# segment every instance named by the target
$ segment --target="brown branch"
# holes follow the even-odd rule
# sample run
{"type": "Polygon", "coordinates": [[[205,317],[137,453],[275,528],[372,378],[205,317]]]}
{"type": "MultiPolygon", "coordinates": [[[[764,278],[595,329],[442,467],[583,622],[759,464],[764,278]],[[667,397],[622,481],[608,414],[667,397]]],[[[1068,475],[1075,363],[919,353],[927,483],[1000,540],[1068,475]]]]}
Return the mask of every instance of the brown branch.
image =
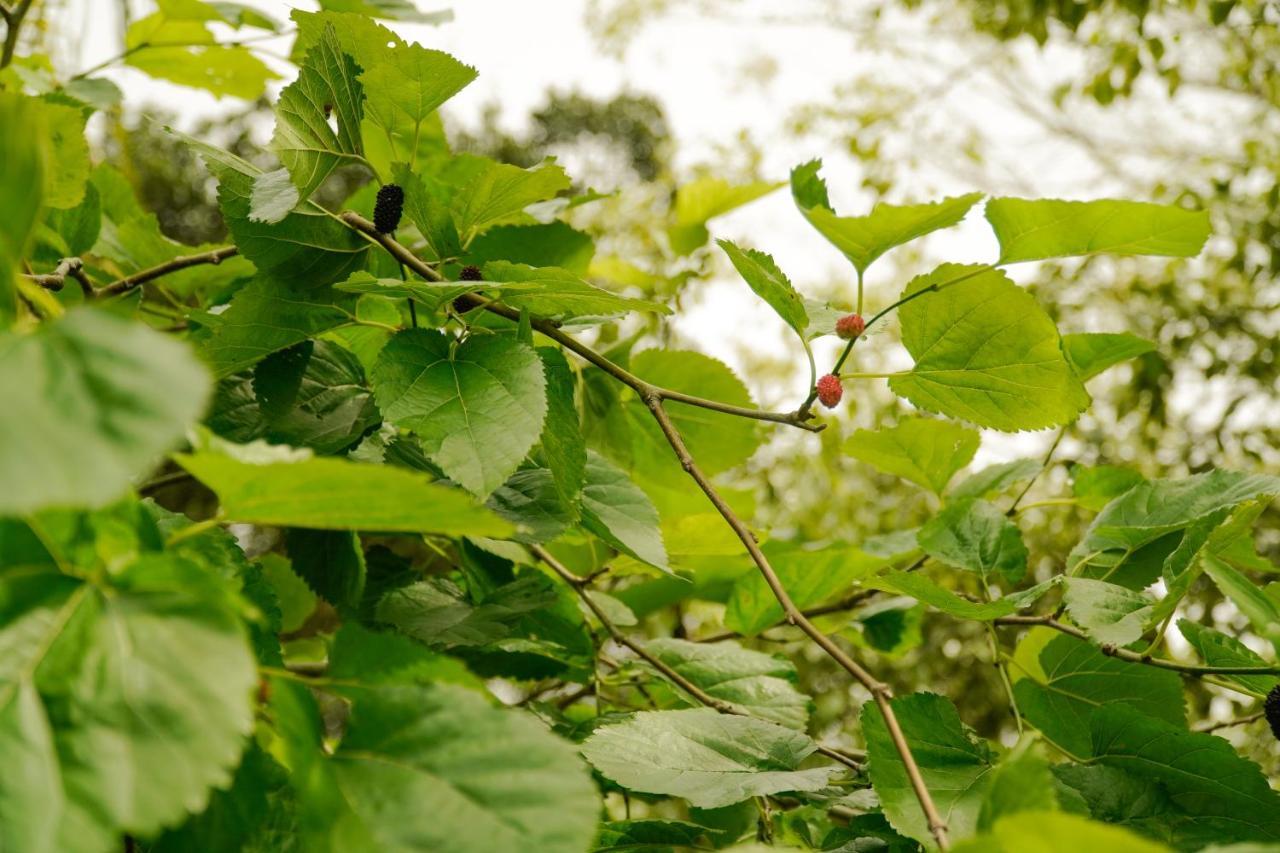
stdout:
{"type": "Polygon", "coordinates": [[[30,275],[29,279],[39,286],[54,292],[61,291],[65,284],[65,280],[69,277],[78,282],[86,297],[91,296],[93,292],[93,286],[83,269],[83,261],[76,256],[62,259],[51,273],[30,275]]]}
{"type": "MultiPolygon", "coordinates": [[[[1113,644],[1103,644],[1097,647],[1105,655],[1133,663],[1174,671],[1190,677],[1209,675],[1280,675],[1280,666],[1247,667],[1243,666],[1223,667],[1181,663],[1118,647],[1113,644]]],[[[1092,642],[1084,630],[1059,621],[1052,616],[1010,615],[993,620],[994,624],[1004,626],[1040,626],[1047,627],[1087,642],[1092,642]]]]}
{"type": "MultiPolygon", "coordinates": [[[[602,369],[634,390],[650,410],[685,471],[690,475],[741,541],[782,607],[788,621],[796,625],[834,660],[872,694],[938,847],[944,851],[949,848],[946,824],[933,801],[891,705],[892,691],[851,658],[840,646],[813,625],[795,605],[757,543],[754,535],[721,497],[693,460],[679,432],[663,407],[664,391],[640,379],[559,330],[556,324],[545,321],[534,321],[533,328],[602,369]]],[[[440,274],[392,238],[377,232],[372,223],[355,213],[349,211],[340,215],[343,221],[383,247],[399,261],[428,280],[441,281],[440,274]]],[[[816,431],[802,420],[799,413],[775,414],[747,410],[753,417],[785,423],[816,431]]],[[[504,306],[488,303],[487,310],[518,322],[520,313],[504,306]]],[[[723,411],[714,401],[700,401],[697,405],[723,411]]]]}
{"type": "MultiPolygon", "coordinates": [[[[608,617],[603,610],[590,596],[586,588],[587,580],[574,574],[540,545],[530,545],[530,551],[541,561],[573,588],[583,602],[593,613],[615,642],[626,647],[701,704],[724,714],[749,717],[753,716],[737,706],[707,693],[676,670],[652,654],[640,644],[627,637],[608,617]]],[[[860,770],[862,766],[859,762],[837,750],[819,745],[818,752],[855,770],[860,770]]]]}
{"type": "Polygon", "coordinates": [[[855,661],[833,640],[813,625],[794,603],[758,544],[755,536],[722,498],[694,461],[677,429],[664,408],[660,396],[650,393],[644,400],[682,465],[741,541],[783,609],[787,621],[798,627],[836,662],[869,691],[877,705],[937,844],[943,851],[949,848],[946,824],[934,803],[891,706],[892,691],[855,661]]]}
{"type": "Polygon", "coordinates": [[[1194,730],[1203,733],[1210,733],[1220,729],[1249,724],[1257,721],[1265,717],[1265,711],[1258,712],[1242,717],[1200,726],[1194,730]]]}
{"type": "Polygon", "coordinates": [[[7,67],[12,61],[17,44],[20,29],[24,19],[33,4],[34,0],[20,0],[17,6],[6,10],[4,17],[7,24],[6,36],[0,51],[0,69],[7,67]]]}
{"type": "Polygon", "coordinates": [[[226,259],[237,255],[240,251],[234,246],[229,246],[207,252],[174,258],[166,262],[138,272],[110,283],[95,291],[95,297],[103,298],[122,294],[150,281],[187,268],[204,264],[217,265],[226,259]]]}
{"type": "MultiPolygon", "coordinates": [[[[531,322],[531,327],[635,390],[641,396],[657,394],[660,398],[743,418],[784,424],[813,432],[820,432],[826,425],[809,423],[810,416],[791,412],[771,412],[719,402],[656,386],[646,382],[561,330],[555,320],[537,319],[531,322]]],[[[379,233],[371,222],[354,212],[348,211],[341,214],[342,221],[380,245],[399,262],[424,279],[438,282],[444,280],[440,273],[390,236],[379,233]]],[[[468,309],[479,307],[514,321],[519,321],[519,311],[473,294],[465,294],[458,299],[468,309]]]]}
{"type": "MultiPolygon", "coordinates": [[[[807,618],[813,618],[853,609],[868,599],[876,595],[882,591],[869,589],[855,592],[836,602],[805,609],[800,612],[807,618]]],[[[732,631],[725,631],[720,633],[697,639],[701,643],[714,643],[739,638],[743,636],[740,632],[732,631]]],[[[772,625],[762,630],[769,630],[777,625],[772,625]]]]}

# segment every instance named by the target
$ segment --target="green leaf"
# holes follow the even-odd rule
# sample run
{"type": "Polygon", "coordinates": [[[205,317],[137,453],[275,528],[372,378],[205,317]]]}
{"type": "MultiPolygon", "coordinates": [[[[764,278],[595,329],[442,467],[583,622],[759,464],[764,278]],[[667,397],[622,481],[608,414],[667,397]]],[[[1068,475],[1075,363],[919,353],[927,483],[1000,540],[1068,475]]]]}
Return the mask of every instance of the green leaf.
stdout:
{"type": "Polygon", "coordinates": [[[771,182],[752,182],[740,185],[732,185],[720,178],[708,176],[696,179],[677,188],[674,206],[674,221],[668,229],[668,235],[672,249],[679,255],[688,255],[707,242],[709,235],[706,225],[709,220],[720,216],[772,192],[784,184],[771,182]]]}
{"type": "Polygon", "coordinates": [[[161,12],[135,21],[126,32],[125,46],[130,51],[124,58],[124,62],[154,78],[207,91],[219,97],[228,96],[251,100],[262,96],[268,82],[279,77],[246,47],[216,44],[212,33],[199,21],[171,20],[161,12]]]}
{"type": "Polygon", "coordinates": [[[554,603],[556,596],[550,580],[538,574],[529,574],[498,588],[474,605],[456,584],[444,578],[432,578],[389,592],[377,605],[377,618],[420,642],[439,648],[485,646],[514,635],[516,623],[526,614],[545,609],[554,603]]]}
{"type": "Polygon", "coordinates": [[[400,332],[384,347],[371,377],[377,401],[386,418],[398,426],[412,430],[420,440],[424,452],[453,480],[477,496],[486,497],[505,481],[539,439],[547,410],[546,381],[541,360],[533,349],[506,336],[472,336],[460,345],[451,337],[435,331],[412,329],[400,332]]]}
{"type": "Polygon", "coordinates": [[[600,803],[589,773],[572,746],[546,731],[539,722],[522,711],[495,708],[475,693],[451,685],[386,687],[347,691],[354,701],[350,724],[333,757],[325,760],[337,801],[330,810],[328,798],[310,804],[317,817],[334,821],[335,849],[478,852],[527,849],[556,853],[580,853],[588,847],[595,833],[600,803]]]}
{"type": "Polygon", "coordinates": [[[877,204],[868,215],[860,217],[839,217],[831,208],[824,179],[817,174],[822,164],[819,159],[794,168],[791,174],[792,194],[798,208],[812,226],[847,257],[861,275],[875,260],[888,251],[932,232],[958,224],[982,196],[981,192],[948,198],[934,203],[902,206],[886,204],[877,204]]]}
{"type": "Polygon", "coordinates": [[[684,798],[697,808],[713,808],[730,805],[753,797],[788,791],[812,791],[824,787],[839,768],[827,766],[799,770],[801,763],[816,751],[818,745],[802,733],[753,718],[721,714],[706,708],[636,713],[628,721],[599,728],[582,744],[582,753],[601,774],[629,790],[684,798]]]}
{"type": "Polygon", "coordinates": [[[1049,740],[1071,755],[1084,758],[1092,754],[1089,740],[1090,720],[1100,709],[1127,706],[1143,714],[1178,725],[1184,725],[1185,714],[1181,683],[1176,673],[1107,656],[1089,643],[1045,629],[1035,629],[1020,642],[1014,658],[1014,695],[1024,718],[1049,740]]]}
{"type": "Polygon", "coordinates": [[[467,262],[482,267],[487,263],[500,260],[542,268],[559,267],[579,276],[587,276],[595,250],[595,243],[589,235],[558,220],[545,224],[496,226],[473,240],[468,249],[467,262]]]}
{"type": "Polygon", "coordinates": [[[1088,202],[994,198],[987,203],[985,213],[1001,245],[1000,264],[1049,258],[1091,255],[1101,253],[1190,257],[1200,252],[1211,231],[1207,211],[1192,211],[1170,206],[1132,201],[1100,200],[1088,202]]]}
{"type": "Polygon", "coordinates": [[[1249,620],[1258,635],[1269,641],[1280,653],[1280,604],[1247,577],[1213,555],[1205,555],[1204,560],[1204,569],[1218,587],[1240,610],[1249,620]]]}
{"type": "Polygon", "coordinates": [[[1087,381],[1114,365],[1154,350],[1155,344],[1136,336],[1120,333],[1065,334],[1062,339],[1064,352],[1082,380],[1087,381]]]}
{"type": "Polygon", "coordinates": [[[711,644],[691,642],[673,638],[658,638],[644,643],[645,650],[710,695],[730,703],[754,717],[803,731],[807,725],[811,700],[796,689],[797,672],[793,664],[786,659],[746,649],[733,642],[711,644]]]}
{"type": "Polygon", "coordinates": [[[1032,430],[1069,423],[1088,403],[1090,399],[1063,354],[1057,329],[1035,299],[997,270],[984,266],[946,264],[909,282],[904,296],[936,288],[899,308],[903,342],[916,361],[913,370],[890,378],[890,388],[919,407],[982,426],[1007,431],[1032,430]]]}
{"type": "MultiPolygon", "coordinates": [[[[798,607],[802,609],[822,603],[838,595],[851,592],[854,584],[882,568],[887,561],[846,545],[835,545],[815,550],[808,550],[786,543],[765,543],[763,550],[783,586],[798,607]]],[[[784,615],[781,606],[761,575],[752,569],[735,583],[726,608],[725,623],[732,630],[748,635],[754,635],[781,621],[784,615]]]]}
{"type": "Polygon", "coordinates": [[[316,594],[342,611],[358,606],[364,591],[366,568],[364,555],[358,535],[351,531],[331,530],[310,530],[297,528],[287,531],[286,547],[292,568],[316,594]]]}
{"type": "Polygon", "coordinates": [[[658,514],[648,496],[622,471],[596,452],[588,449],[585,466],[585,480],[581,495],[582,522],[585,528],[618,550],[663,571],[671,571],[659,524],[658,514]]]}
{"type": "Polygon", "coordinates": [[[1035,478],[1043,469],[1042,463],[1035,459],[1020,459],[989,466],[967,477],[950,490],[948,497],[952,500],[961,500],[969,498],[980,499],[989,498],[1004,491],[1014,484],[1035,478]]]}
{"type": "Polygon", "coordinates": [[[1010,594],[991,602],[973,602],[941,587],[919,572],[896,571],[868,579],[864,584],[870,587],[907,595],[942,612],[961,618],[982,621],[988,621],[1011,614],[1033,603],[1059,582],[1055,578],[1022,591],[1010,594]]]}
{"type": "Polygon", "coordinates": [[[209,376],[185,345],[133,321],[94,309],[77,309],[29,334],[0,333],[0,384],[7,390],[7,403],[0,415],[0,483],[0,513],[24,513],[50,506],[100,506],[121,495],[131,482],[181,440],[185,430],[201,416],[210,388],[209,376]]]}
{"type": "Polygon", "coordinates": [[[845,442],[844,450],[847,454],[889,473],[905,478],[941,496],[953,475],[973,459],[980,443],[978,432],[951,422],[927,418],[907,418],[892,427],[874,431],[857,429],[845,442]]]}
{"type": "Polygon", "coordinates": [[[344,347],[325,341],[306,341],[296,346],[270,356],[259,363],[254,374],[253,385],[263,421],[261,435],[273,443],[310,447],[322,454],[335,453],[349,448],[381,420],[370,391],[365,387],[364,372],[356,356],[344,347]]]}
{"type": "Polygon", "coordinates": [[[1095,512],[1102,509],[1114,498],[1124,493],[1144,479],[1141,474],[1130,468],[1109,465],[1087,466],[1072,463],[1070,467],[1073,494],[1080,505],[1095,512]]]}
{"type": "MultiPolygon", "coordinates": [[[[1115,577],[1141,548],[1169,534],[1186,530],[1196,524],[1251,501],[1280,494],[1280,478],[1264,475],[1249,475],[1221,469],[1184,478],[1141,482],[1124,492],[1107,504],[1095,518],[1081,541],[1068,556],[1068,569],[1088,575],[1107,574],[1112,582],[1121,582],[1115,577]]],[[[1144,587],[1155,578],[1137,580],[1136,588],[1144,587]]]]}
{"type": "Polygon", "coordinates": [[[744,250],[728,240],[717,240],[717,244],[722,248],[744,281],[762,299],[799,335],[803,345],[809,322],[804,301],[786,276],[778,267],[770,255],[751,249],[744,250]]]}
{"type": "Polygon", "coordinates": [[[696,847],[699,840],[716,831],[700,825],[683,821],[651,819],[604,822],[600,827],[592,853],[668,853],[673,849],[696,847]]]}
{"type": "MultiPolygon", "coordinates": [[[[931,693],[916,693],[892,700],[894,714],[934,802],[953,837],[963,837],[974,831],[990,779],[993,757],[986,742],[974,738],[962,723],[954,706],[947,698],[931,693]]],[[[861,722],[867,745],[869,776],[886,816],[897,831],[932,848],[934,843],[926,820],[880,710],[873,702],[863,704],[861,722]]]]}
{"type": "Polygon", "coordinates": [[[1028,552],[1018,528],[1003,511],[985,500],[965,500],[944,506],[941,512],[922,527],[917,537],[920,546],[930,555],[949,565],[976,572],[983,577],[984,583],[1005,581],[1014,585],[1026,574],[1028,552]]]}
{"type": "Polygon", "coordinates": [[[1039,810],[1056,811],[1059,806],[1055,780],[1048,763],[1036,748],[1036,740],[1024,739],[1010,752],[1002,758],[993,770],[979,815],[978,826],[981,830],[989,830],[996,821],[1013,814],[1039,810]]]}
{"type": "Polygon", "coordinates": [[[1218,841],[1280,841],[1280,793],[1272,789],[1258,766],[1238,755],[1228,741],[1210,734],[1191,732],[1122,704],[1109,704],[1093,713],[1090,725],[1094,761],[1158,783],[1178,807],[1195,817],[1202,831],[1211,828],[1218,841]]]}
{"type": "Polygon", "coordinates": [[[417,44],[410,44],[399,49],[387,52],[385,59],[365,68],[360,80],[368,94],[369,119],[384,130],[392,140],[392,150],[396,152],[395,139],[402,139],[408,151],[396,153],[399,159],[409,159],[412,155],[422,124],[434,111],[477,78],[477,71],[446,53],[425,48],[417,44]]]}
{"type": "Polygon", "coordinates": [[[577,520],[576,514],[563,502],[555,484],[555,473],[545,468],[527,468],[517,471],[490,495],[487,504],[495,512],[518,527],[520,531],[513,537],[517,542],[532,543],[544,543],[555,539],[577,520]]]}
{"type": "Polygon", "coordinates": [[[257,680],[255,663],[241,621],[229,607],[230,596],[209,573],[182,559],[148,555],[116,572],[109,587],[87,583],[68,576],[42,573],[11,574],[0,580],[0,646],[6,650],[0,668],[0,740],[6,756],[6,771],[0,779],[0,845],[13,850],[102,850],[118,842],[121,832],[147,836],[204,807],[212,788],[227,784],[253,724],[252,690],[257,680]]]}
{"type": "Polygon", "coordinates": [[[498,163],[488,159],[469,156],[467,160],[470,177],[454,197],[453,214],[458,233],[463,236],[464,247],[469,239],[489,227],[513,220],[529,205],[552,197],[570,188],[570,181],[562,168],[551,161],[527,170],[511,165],[498,163]]]}
{"type": "Polygon", "coordinates": [[[454,683],[474,689],[482,689],[483,682],[469,671],[461,660],[428,649],[422,644],[399,632],[370,630],[357,622],[344,622],[334,637],[329,653],[327,676],[336,680],[357,681],[364,685],[454,683]]]}
{"type": "Polygon", "coordinates": [[[435,182],[430,189],[422,177],[414,173],[404,164],[394,164],[392,176],[405,192],[404,212],[418,229],[426,243],[423,254],[427,260],[437,262],[457,256],[462,252],[458,233],[447,203],[447,198],[442,198],[443,191],[434,191],[435,182]]]}
{"type": "Polygon", "coordinates": [[[320,40],[308,51],[300,69],[298,79],[282,91],[275,111],[277,119],[271,146],[288,172],[295,190],[291,198],[276,199],[268,206],[259,193],[263,180],[271,174],[260,177],[254,187],[250,218],[257,221],[280,222],[299,203],[308,199],[334,170],[344,164],[363,161],[360,131],[363,91],[357,79],[359,68],[351,58],[342,52],[333,26],[329,24],[320,40]],[[331,115],[337,129],[330,125],[331,115]]]}
{"type": "Polygon", "coordinates": [[[513,528],[462,492],[433,482],[422,474],[398,467],[350,462],[333,458],[313,458],[290,462],[273,461],[258,465],[213,452],[175,455],[179,464],[219,495],[221,510],[228,519],[259,524],[320,529],[419,532],[500,537],[509,535],[513,528]]]}
{"type": "Polygon", "coordinates": [[[539,441],[542,457],[550,471],[556,494],[571,521],[576,521],[579,516],[582,493],[585,484],[587,452],[580,426],[580,420],[575,395],[576,387],[575,376],[564,354],[555,347],[539,347],[537,352],[543,364],[547,382],[547,415],[539,441]]]}
{"type": "Polygon", "coordinates": [[[1093,853],[1170,853],[1171,849],[1121,828],[1091,821],[1077,815],[1054,811],[1027,811],[998,820],[990,832],[964,841],[953,848],[956,853],[1077,853],[1083,849],[1093,853]]]}
{"type": "MultiPolygon", "coordinates": [[[[1234,667],[1267,667],[1268,662],[1236,638],[1185,619],[1179,619],[1177,625],[1179,631],[1209,666],[1234,667]]],[[[1242,687],[1247,692],[1263,698],[1280,680],[1280,675],[1248,675],[1238,674],[1217,676],[1242,687]]]]}
{"type": "MultiPolygon", "coordinates": [[[[90,170],[90,157],[85,135],[85,113],[76,107],[39,100],[39,110],[42,114],[40,140],[46,147],[46,163],[57,163],[57,168],[45,170],[43,202],[47,207],[60,209],[73,208],[82,201],[90,170]]],[[[27,199],[26,204],[33,204],[27,199]]]]}
{"type": "MultiPolygon", "coordinates": [[[[631,371],[654,385],[747,408],[756,408],[743,382],[722,362],[697,352],[660,349],[651,349],[632,356],[631,371]]],[[[714,412],[675,401],[667,401],[665,408],[703,472],[714,475],[738,466],[750,458],[760,443],[758,424],[752,420],[714,412]]],[[[632,472],[669,486],[685,489],[690,481],[644,402],[632,395],[623,411],[629,423],[626,436],[631,442],[631,458],[624,462],[632,472]]]]}
{"type": "MultiPolygon", "coordinates": [[[[24,256],[28,237],[36,223],[43,199],[44,165],[42,153],[35,134],[8,132],[0,134],[0,326],[7,327],[17,311],[15,279],[24,256]]],[[[39,114],[35,100],[0,92],[0,124],[6,128],[31,127],[37,124],[39,114]]]]}
{"type": "Polygon", "coordinates": [[[539,268],[502,261],[491,261],[484,266],[485,279],[503,285],[514,283],[524,286],[503,293],[503,301],[514,308],[528,310],[533,316],[564,321],[582,317],[592,317],[614,315],[631,311],[641,311],[668,314],[671,310],[657,303],[618,295],[590,284],[568,270],[553,267],[539,268]]]}
{"type": "Polygon", "coordinates": [[[1138,640],[1142,635],[1153,611],[1154,599],[1145,593],[1131,590],[1123,586],[1089,578],[1069,577],[1063,580],[1065,588],[1063,602],[1075,623],[1085,630],[1096,643],[1124,647],[1138,640]]]}
{"type": "Polygon", "coordinates": [[[239,290],[226,310],[218,315],[211,335],[202,342],[202,354],[217,376],[224,377],[254,365],[271,354],[301,343],[322,333],[355,322],[355,299],[340,292],[258,276],[239,290]]]}

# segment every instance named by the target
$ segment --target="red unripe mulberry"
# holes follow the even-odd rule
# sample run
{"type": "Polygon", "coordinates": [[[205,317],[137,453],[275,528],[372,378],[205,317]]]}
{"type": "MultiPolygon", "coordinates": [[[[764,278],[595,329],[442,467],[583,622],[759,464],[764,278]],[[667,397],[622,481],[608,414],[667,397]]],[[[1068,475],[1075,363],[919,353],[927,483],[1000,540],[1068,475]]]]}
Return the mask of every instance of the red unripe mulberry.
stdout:
{"type": "Polygon", "coordinates": [[[827,408],[833,408],[840,402],[843,392],[839,378],[831,373],[818,378],[816,386],[818,400],[827,408]]]}
{"type": "Polygon", "coordinates": [[[837,336],[845,340],[850,340],[859,337],[865,329],[865,322],[860,314],[854,313],[840,317],[837,322],[835,328],[837,336]]]}

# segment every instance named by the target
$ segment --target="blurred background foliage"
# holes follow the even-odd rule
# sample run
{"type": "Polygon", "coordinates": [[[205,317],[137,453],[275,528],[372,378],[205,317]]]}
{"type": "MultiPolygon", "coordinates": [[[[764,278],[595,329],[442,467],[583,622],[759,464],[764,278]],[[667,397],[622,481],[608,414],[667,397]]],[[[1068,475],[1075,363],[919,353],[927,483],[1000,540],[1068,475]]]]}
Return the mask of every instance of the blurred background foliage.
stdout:
{"type": "MultiPolygon", "coordinates": [[[[787,136],[813,151],[839,152],[854,161],[863,199],[904,201],[896,187],[967,186],[992,194],[1035,195],[1040,162],[1022,160],[1017,141],[999,137],[954,99],[957,86],[970,85],[1003,102],[1032,137],[1083,160],[1095,179],[1075,197],[1118,196],[1208,208],[1215,231],[1205,255],[1191,263],[1122,258],[1039,264],[1021,278],[1067,332],[1103,329],[1134,332],[1157,343],[1157,350],[1090,383],[1096,403],[1067,433],[1027,501],[1069,494],[1069,462],[1129,465],[1148,477],[1178,476],[1216,467],[1280,472],[1280,57],[1280,4],[1266,0],[1209,3],[1204,0],[892,0],[866,3],[796,0],[781,5],[725,0],[593,0],[586,21],[602,49],[622,55],[631,40],[668,14],[696,14],[729,26],[740,21],[827,29],[843,34],[861,61],[837,93],[794,106],[785,120],[787,136]],[[1069,74],[1045,75],[1050,57],[1069,74]]],[[[453,148],[527,166],[554,155],[566,166],[580,192],[595,188],[607,197],[575,210],[572,223],[597,239],[592,278],[679,302],[730,268],[712,244],[682,255],[667,240],[678,187],[706,172],[736,183],[764,179],[757,142],[745,133],[703,169],[677,167],[679,146],[657,96],[631,91],[604,98],[567,90],[553,93],[513,132],[496,103],[477,124],[445,124],[453,148]]],[[[924,522],[938,507],[933,495],[845,456],[840,447],[852,430],[892,423],[909,408],[877,381],[858,387],[820,436],[775,429],[747,468],[723,475],[775,540],[860,542],[924,522]]],[[[1011,737],[1012,723],[982,626],[931,615],[900,599],[827,623],[866,648],[870,666],[904,691],[926,686],[959,701],[967,722],[984,735],[1011,737]]],[[[121,165],[167,236],[193,245],[223,238],[214,184],[186,145],[161,129],[173,118],[154,106],[123,113],[117,106],[102,133],[103,156],[121,165]]],[[[752,642],[799,661],[803,691],[819,697],[815,734],[833,734],[864,698],[828,660],[784,627],[752,642]]],[[[1058,571],[1089,517],[1071,506],[1043,506],[1020,513],[1019,523],[1041,577],[1058,571]]],[[[751,345],[757,330],[746,330],[741,348],[746,372],[768,402],[794,406],[796,379],[808,370],[773,347],[751,345]]],[[[268,104],[260,101],[196,127],[192,133],[252,159],[270,122],[268,104]]],[[[702,601],[650,612],[646,627],[654,634],[697,635],[721,630],[722,606],[702,601]]],[[[1248,638],[1248,623],[1203,583],[1188,603],[1188,617],[1231,623],[1224,630],[1248,638]]],[[[654,340],[696,348],[695,335],[653,322],[612,331],[617,352],[654,340]]],[[[1280,514],[1273,506],[1260,521],[1259,552],[1280,562],[1280,514]]],[[[663,596],[664,579],[623,578],[630,602],[663,596]]],[[[921,257],[904,251],[885,261],[899,284],[921,269],[921,257]]],[[[328,182],[319,200],[336,207],[360,187],[355,178],[328,182]]],[[[859,354],[859,371],[887,370],[874,338],[859,354]]],[[[776,68],[762,56],[738,84],[763,86],[776,68]]],[[[1224,692],[1194,686],[1198,714],[1224,692]]],[[[1252,757],[1275,770],[1274,751],[1260,743],[1252,757]]],[[[832,282],[829,292],[809,295],[839,301],[848,284],[832,282]]],[[[1017,446],[1040,457],[1052,438],[1017,446]]],[[[748,567],[745,560],[710,574],[727,578],[748,567]]],[[[1218,699],[1216,717],[1232,716],[1228,698],[1218,699]]],[[[48,0],[45,22],[60,4],[48,0]]]]}

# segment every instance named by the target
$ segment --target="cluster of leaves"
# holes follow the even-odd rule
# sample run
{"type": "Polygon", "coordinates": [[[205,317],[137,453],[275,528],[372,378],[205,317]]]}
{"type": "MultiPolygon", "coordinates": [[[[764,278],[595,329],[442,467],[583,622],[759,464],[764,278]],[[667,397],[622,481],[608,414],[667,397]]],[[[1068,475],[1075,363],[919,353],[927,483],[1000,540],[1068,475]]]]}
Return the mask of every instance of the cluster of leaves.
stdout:
{"type": "MultiPolygon", "coordinates": [[[[1258,700],[1277,686],[1275,656],[1184,617],[1179,602],[1205,576],[1233,601],[1258,635],[1280,651],[1280,586],[1253,580],[1275,569],[1255,554],[1251,527],[1280,489],[1280,478],[1220,470],[1178,480],[1146,480],[1122,467],[1076,468],[1070,502],[1097,514],[1052,578],[1034,578],[1015,509],[1048,460],[1021,460],[968,473],[984,428],[1014,431],[1068,426],[1090,403],[1086,381],[1151,345],[1123,332],[1060,335],[1049,315],[1003,271],[1008,264],[1098,254],[1195,256],[1209,235],[1204,213],[1129,201],[986,200],[1001,255],[994,264],[945,264],[912,280],[866,324],[896,317],[912,368],[889,375],[890,388],[925,414],[849,438],[847,455],[933,492],[940,508],[927,525],[861,543],[789,541],[752,526],[752,496],[714,485],[755,455],[763,428],[817,430],[811,396],[793,412],[760,411],[730,368],[700,353],[637,347],[634,336],[602,353],[582,340],[625,331],[633,313],[667,314],[667,306],[586,280],[594,239],[563,220],[597,194],[578,195],[554,161],[523,168],[448,149],[436,111],[477,73],[449,55],[406,42],[368,16],[405,11],[402,3],[369,0],[318,13],[296,12],[298,77],[278,98],[270,171],[193,137],[186,140],[213,172],[231,246],[187,247],[167,239],[110,163],[92,164],[84,128],[104,87],[86,76],[63,83],[35,57],[3,70],[0,116],[0,380],[12,400],[0,415],[0,726],[0,847],[87,852],[137,844],[153,850],[749,850],[752,840],[787,849],[1160,850],[1280,840],[1280,794],[1225,739],[1189,726],[1182,679],[1197,677],[1258,700]],[[1012,749],[977,737],[948,698],[926,691],[895,698],[845,650],[900,648],[925,610],[987,629],[1023,739],[1012,749]],[[861,717],[839,732],[814,732],[794,661],[754,649],[747,638],[794,623],[866,691],[861,717]],[[718,606],[724,634],[654,636],[670,606],[718,606]],[[377,185],[393,182],[405,191],[405,219],[392,237],[367,222],[377,185]],[[315,195],[348,167],[374,179],[331,211],[315,195]],[[1196,659],[1160,658],[1166,629],[1175,618],[1196,659]]],[[[275,28],[239,4],[170,0],[132,30],[125,59],[140,69],[233,94],[266,84],[250,50],[215,43],[206,22],[275,28]]],[[[962,220],[981,194],[839,216],[814,161],[795,168],[789,185],[800,214],[854,266],[861,309],[863,272],[886,252],[962,220]]],[[[809,348],[843,313],[799,294],[769,254],[719,241],[741,278],[809,348]]],[[[779,187],[706,178],[680,188],[666,234],[673,255],[702,249],[714,219],[779,187]]],[[[858,353],[851,339],[833,372],[858,353]]]]}

